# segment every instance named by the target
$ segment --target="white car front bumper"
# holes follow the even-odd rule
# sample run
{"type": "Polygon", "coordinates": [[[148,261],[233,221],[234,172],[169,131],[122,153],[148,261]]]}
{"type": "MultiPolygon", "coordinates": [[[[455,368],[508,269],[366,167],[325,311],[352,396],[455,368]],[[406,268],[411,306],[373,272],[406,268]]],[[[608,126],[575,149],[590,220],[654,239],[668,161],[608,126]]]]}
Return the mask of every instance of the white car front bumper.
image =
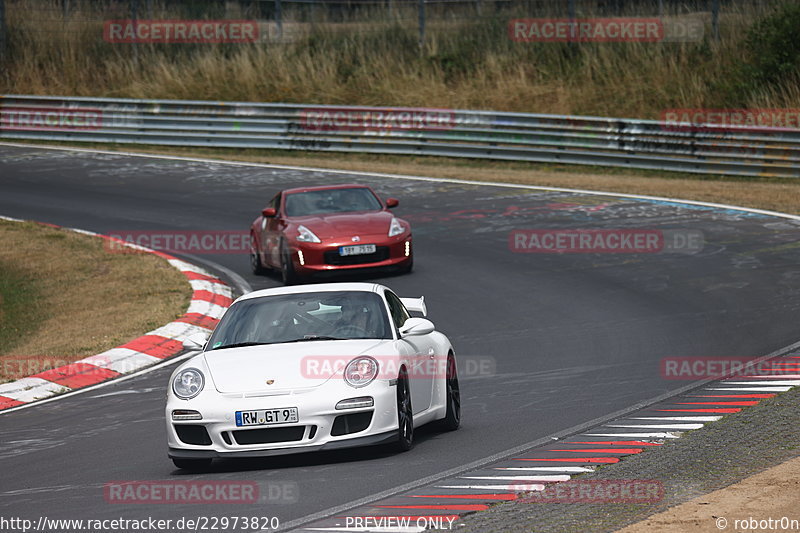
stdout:
{"type": "Polygon", "coordinates": [[[377,380],[364,388],[353,388],[341,381],[332,380],[315,389],[300,391],[276,391],[272,394],[246,397],[242,394],[223,394],[208,388],[192,400],[180,400],[170,392],[166,408],[169,457],[178,458],[256,457],[379,444],[396,440],[398,424],[395,380],[377,380]],[[236,427],[235,412],[281,408],[298,407],[298,423],[263,426],[236,427]],[[336,410],[335,406],[342,400],[366,396],[373,397],[373,407],[336,410]],[[202,420],[173,420],[173,410],[192,410],[202,414],[202,420]]]}

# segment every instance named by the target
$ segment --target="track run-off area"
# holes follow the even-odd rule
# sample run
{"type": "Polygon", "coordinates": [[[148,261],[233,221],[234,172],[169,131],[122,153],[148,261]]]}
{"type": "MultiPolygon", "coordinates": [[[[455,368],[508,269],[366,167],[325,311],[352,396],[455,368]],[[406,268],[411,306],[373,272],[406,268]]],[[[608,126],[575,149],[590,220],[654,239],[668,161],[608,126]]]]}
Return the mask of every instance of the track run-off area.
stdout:
{"type": "MultiPolygon", "coordinates": [[[[166,455],[164,400],[170,366],[119,383],[0,416],[0,515],[37,520],[41,517],[73,519],[239,517],[276,518],[282,528],[290,528],[441,479],[548,439],[685,388],[705,376],[665,376],[665,362],[690,358],[758,358],[797,342],[800,300],[800,221],[722,207],[574,191],[170,158],[0,145],[0,215],[107,233],[243,232],[277,190],[291,187],[353,182],[371,185],[381,197],[401,200],[394,212],[413,226],[415,265],[412,274],[371,273],[358,277],[387,285],[401,296],[425,296],[429,318],[450,338],[460,360],[462,428],[450,434],[421,427],[414,450],[400,455],[372,447],[257,459],[218,460],[205,474],[176,470],[166,455]],[[126,504],[108,500],[107,484],[150,480],[257,482],[263,491],[259,503],[148,503],[126,504]],[[531,236],[595,229],[599,235],[655,232],[670,245],[642,253],[534,253],[531,236]]],[[[210,270],[236,287],[265,288],[280,285],[279,277],[251,275],[246,253],[182,254],[173,254],[210,270]]],[[[43,250],[41,261],[60,260],[43,250]]]]}

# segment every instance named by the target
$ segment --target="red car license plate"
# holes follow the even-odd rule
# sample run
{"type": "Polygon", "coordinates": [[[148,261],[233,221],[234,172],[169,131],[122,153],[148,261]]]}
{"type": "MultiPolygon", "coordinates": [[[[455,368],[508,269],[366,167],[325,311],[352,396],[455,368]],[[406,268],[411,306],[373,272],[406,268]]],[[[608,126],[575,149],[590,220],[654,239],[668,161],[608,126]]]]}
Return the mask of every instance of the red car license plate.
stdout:
{"type": "Polygon", "coordinates": [[[345,246],[339,247],[339,255],[344,256],[359,255],[375,253],[376,249],[376,244],[365,244],[363,245],[359,245],[345,246]]]}

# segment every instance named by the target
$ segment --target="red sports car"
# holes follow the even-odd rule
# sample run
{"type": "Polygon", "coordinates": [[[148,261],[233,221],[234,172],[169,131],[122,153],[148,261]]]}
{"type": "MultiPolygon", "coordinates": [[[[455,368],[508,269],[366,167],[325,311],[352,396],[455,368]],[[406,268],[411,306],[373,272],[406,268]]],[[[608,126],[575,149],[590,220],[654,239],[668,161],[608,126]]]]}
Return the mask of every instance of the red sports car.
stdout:
{"type": "Polygon", "coordinates": [[[315,273],[377,267],[395,267],[405,272],[411,271],[413,263],[411,227],[409,223],[394,216],[388,210],[398,205],[398,200],[388,197],[384,203],[369,186],[350,184],[287,189],[276,194],[251,225],[251,265],[254,273],[259,274],[268,269],[280,270],[285,284],[292,284],[315,273]]]}

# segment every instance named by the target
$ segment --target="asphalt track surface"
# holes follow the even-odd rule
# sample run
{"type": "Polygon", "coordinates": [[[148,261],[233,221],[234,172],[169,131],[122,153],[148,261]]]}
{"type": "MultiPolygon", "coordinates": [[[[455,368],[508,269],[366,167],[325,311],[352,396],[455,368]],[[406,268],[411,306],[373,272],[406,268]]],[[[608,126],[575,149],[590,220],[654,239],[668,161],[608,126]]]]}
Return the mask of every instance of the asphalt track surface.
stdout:
{"type": "MultiPolygon", "coordinates": [[[[736,211],[616,197],[328,173],[0,146],[0,214],[107,233],[138,230],[168,231],[244,230],[277,190],[287,187],[347,182],[368,183],[382,195],[401,199],[395,214],[413,222],[416,269],[409,276],[377,273],[364,278],[388,285],[402,296],[425,295],[431,320],[449,336],[461,360],[492,361],[492,372],[462,373],[463,426],[458,432],[442,434],[422,428],[412,452],[394,455],[376,447],[250,460],[217,460],[209,473],[189,474],[176,470],[166,455],[163,404],[170,367],[87,393],[0,416],[0,516],[98,519],[151,517],[169,519],[203,516],[277,516],[282,523],[295,521],[459,466],[550,435],[687,385],[661,376],[660,361],[672,357],[758,357],[797,341],[800,312],[800,247],[796,222],[736,211]],[[661,229],[702,231],[705,246],[700,253],[602,254],[523,254],[510,251],[507,236],[514,229],[661,229]],[[106,482],[172,479],[256,481],[290,489],[283,503],[268,502],[258,505],[120,505],[106,502],[103,489],[106,482]]],[[[246,254],[218,254],[201,256],[243,276],[254,289],[278,286],[278,277],[250,275],[246,254]]],[[[41,261],[59,261],[58,256],[43,251],[41,261]]]]}

